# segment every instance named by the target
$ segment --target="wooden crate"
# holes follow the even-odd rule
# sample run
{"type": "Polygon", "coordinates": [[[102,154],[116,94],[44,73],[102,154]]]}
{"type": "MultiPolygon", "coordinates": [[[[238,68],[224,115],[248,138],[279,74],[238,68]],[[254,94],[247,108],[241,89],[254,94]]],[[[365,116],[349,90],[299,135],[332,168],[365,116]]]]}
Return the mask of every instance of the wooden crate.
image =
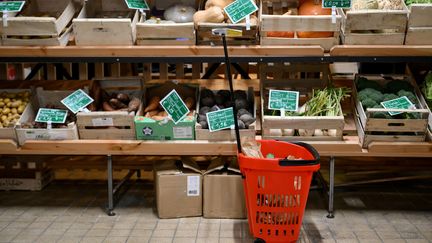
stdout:
{"type": "MultiPolygon", "coordinates": [[[[420,118],[418,119],[391,119],[373,118],[373,114],[377,112],[385,112],[390,111],[387,109],[369,108],[365,111],[360,101],[357,97],[358,92],[355,84],[354,83],[352,97],[356,117],[355,118],[359,139],[363,148],[367,148],[371,142],[377,141],[392,142],[420,142],[425,141],[428,123],[429,112],[426,108],[426,104],[420,99],[420,93],[418,89],[414,90],[418,100],[420,108],[415,110],[406,110],[406,112],[410,112],[418,114],[420,118]]],[[[377,81],[381,84],[384,84],[392,80],[378,75],[357,75],[356,80],[360,77],[365,77],[371,80],[377,81]]],[[[411,77],[404,75],[391,75],[392,79],[409,80],[406,82],[410,82],[411,77]]]]}
{"type": "MultiPolygon", "coordinates": [[[[235,130],[223,130],[212,132],[208,129],[202,129],[202,126],[198,123],[196,123],[195,128],[195,132],[196,140],[220,141],[232,141],[236,140],[235,130]]],[[[242,138],[247,137],[255,139],[256,133],[256,121],[250,125],[248,129],[240,129],[240,137],[242,138]]],[[[249,103],[252,99],[253,105],[253,113],[254,118],[257,118],[256,109],[256,103],[254,97],[254,92],[252,87],[249,87],[247,91],[248,99],[249,103]]],[[[198,105],[197,110],[199,111],[200,107],[199,103],[200,97],[198,100],[198,105]]],[[[227,86],[226,89],[230,89],[227,86]]]]}
{"type": "Polygon", "coordinates": [[[40,191],[54,179],[54,175],[53,171],[46,166],[46,163],[26,162],[10,161],[4,162],[3,157],[0,166],[0,190],[21,190],[40,191]]]}
{"type": "MultiPolygon", "coordinates": [[[[112,112],[100,111],[86,113],[81,111],[77,115],[77,122],[80,139],[109,139],[132,140],[136,139],[134,120],[135,115],[142,115],[142,102],[137,113],[124,111],[116,111],[112,112]]],[[[106,91],[110,94],[114,92],[122,91],[128,94],[131,98],[136,97],[141,100],[143,95],[142,91],[143,87],[143,81],[139,78],[123,78],[121,79],[113,79],[97,80],[95,84],[106,91]]]]}
{"type": "Polygon", "coordinates": [[[404,10],[367,10],[353,11],[349,10],[347,11],[338,9],[338,13],[342,16],[341,39],[343,44],[352,45],[403,45],[408,17],[408,10],[404,2],[403,4],[404,10]],[[370,33],[370,31],[377,32],[375,33],[370,33]],[[386,33],[382,33],[382,31],[387,31],[386,33]]]}
{"type": "MultiPolygon", "coordinates": [[[[0,128],[0,139],[11,139],[15,141],[17,141],[17,138],[15,130],[16,123],[13,127],[0,128]]],[[[0,89],[0,93],[4,92],[11,93],[16,93],[28,91],[29,92],[31,91],[28,89],[0,89]]],[[[29,109],[30,109],[28,104],[23,112],[23,114],[29,109]]],[[[23,116],[21,116],[18,123],[21,121],[22,117],[23,116]]]]}
{"type": "MultiPolygon", "coordinates": [[[[28,109],[22,114],[22,118],[15,128],[18,140],[18,144],[21,146],[28,140],[75,140],[79,139],[78,135],[78,131],[75,122],[68,123],[66,128],[41,129],[37,128],[26,128],[25,123],[32,122],[36,119],[37,112],[40,107],[47,107],[47,105],[52,105],[59,108],[63,109],[67,109],[60,101],[66,97],[70,94],[76,90],[69,91],[59,90],[54,91],[48,90],[44,90],[40,87],[36,89],[36,99],[30,104],[28,109]]],[[[84,88],[84,91],[88,92],[88,89],[84,88]]]]}
{"type": "Polygon", "coordinates": [[[408,24],[406,36],[405,41],[405,45],[428,45],[432,44],[432,4],[413,4],[409,6],[410,11],[408,20],[408,24]]]}
{"type": "Polygon", "coordinates": [[[132,10],[128,8],[124,0],[89,0],[84,3],[82,18],[73,20],[73,33],[74,31],[76,45],[80,46],[89,45],[132,45],[135,43],[136,31],[136,24],[139,20],[140,15],[138,10],[132,10]]]}
{"type": "Polygon", "coordinates": [[[318,116],[314,117],[298,116],[287,116],[283,117],[279,116],[265,115],[267,111],[269,89],[291,90],[300,92],[300,99],[299,106],[306,102],[313,89],[325,87],[329,79],[329,66],[325,64],[279,64],[278,65],[268,66],[261,65],[260,69],[261,81],[261,117],[262,137],[265,139],[273,139],[289,141],[295,140],[312,141],[335,141],[343,139],[344,119],[342,112],[337,116],[318,116]],[[336,129],[336,136],[289,136],[275,135],[271,133],[270,129],[336,129]]]}
{"type": "Polygon", "coordinates": [[[8,19],[8,26],[3,28],[3,22],[0,18],[0,32],[2,36],[2,41],[3,45],[25,46],[32,45],[55,46],[65,46],[68,42],[72,31],[71,22],[74,17],[79,17],[80,5],[72,0],[30,0],[24,5],[23,10],[19,13],[10,13],[11,16],[8,19]],[[44,17],[44,15],[55,16],[53,17],[44,17]]]}
{"type": "Polygon", "coordinates": [[[284,9],[289,9],[294,8],[297,12],[298,1],[286,0],[266,0],[261,1],[260,12],[260,41],[261,45],[321,45],[325,51],[329,51],[333,46],[339,44],[339,40],[341,21],[341,14],[336,14],[336,22],[332,24],[332,16],[310,16],[288,15],[283,15],[284,9]],[[333,37],[321,38],[298,38],[296,34],[294,38],[268,37],[268,32],[272,32],[275,31],[291,32],[302,31],[321,31],[334,32],[333,37]]]}

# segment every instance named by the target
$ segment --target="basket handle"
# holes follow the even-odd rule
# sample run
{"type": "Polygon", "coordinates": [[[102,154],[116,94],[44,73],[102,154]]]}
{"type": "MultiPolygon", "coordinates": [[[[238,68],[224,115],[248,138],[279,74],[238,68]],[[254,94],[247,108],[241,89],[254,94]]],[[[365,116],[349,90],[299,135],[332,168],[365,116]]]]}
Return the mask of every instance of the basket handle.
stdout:
{"type": "Polygon", "coordinates": [[[300,166],[311,165],[315,165],[319,164],[320,156],[316,149],[312,146],[306,143],[300,142],[290,142],[293,144],[303,147],[309,151],[314,157],[316,159],[312,160],[293,160],[283,159],[279,161],[279,165],[282,166],[300,166]]]}

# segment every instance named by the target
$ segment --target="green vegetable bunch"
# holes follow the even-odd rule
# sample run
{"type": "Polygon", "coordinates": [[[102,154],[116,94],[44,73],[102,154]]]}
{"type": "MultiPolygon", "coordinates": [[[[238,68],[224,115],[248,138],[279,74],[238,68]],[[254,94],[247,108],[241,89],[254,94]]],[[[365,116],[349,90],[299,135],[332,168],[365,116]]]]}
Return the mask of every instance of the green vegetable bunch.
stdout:
{"type": "Polygon", "coordinates": [[[309,116],[336,116],[341,113],[341,109],[340,102],[351,95],[348,94],[352,91],[348,88],[344,87],[338,88],[330,86],[320,90],[313,90],[312,98],[305,104],[306,110],[300,115],[309,116]]]}
{"type": "Polygon", "coordinates": [[[432,71],[431,71],[426,75],[425,80],[425,82],[422,90],[427,101],[429,106],[431,107],[432,105],[432,71]]]}
{"type": "Polygon", "coordinates": [[[415,3],[421,4],[432,3],[432,0],[405,0],[406,5],[409,6],[412,4],[417,4],[415,3]]]}

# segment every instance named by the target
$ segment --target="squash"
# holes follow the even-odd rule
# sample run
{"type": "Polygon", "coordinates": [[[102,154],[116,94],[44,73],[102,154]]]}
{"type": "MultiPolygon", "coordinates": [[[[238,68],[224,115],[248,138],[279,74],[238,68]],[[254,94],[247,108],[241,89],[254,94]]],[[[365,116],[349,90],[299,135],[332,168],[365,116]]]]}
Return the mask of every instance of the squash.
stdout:
{"type": "MultiPolygon", "coordinates": [[[[271,37],[288,38],[294,38],[294,32],[288,31],[271,31],[267,32],[267,37],[271,37]]],[[[294,14],[292,10],[289,10],[289,11],[283,14],[284,15],[294,15],[294,14]]]]}
{"type": "Polygon", "coordinates": [[[173,21],[176,23],[183,23],[192,22],[193,18],[193,14],[197,11],[194,8],[186,5],[176,4],[178,5],[174,5],[164,11],[164,18],[167,20],[173,21]]]}
{"type": "Polygon", "coordinates": [[[214,6],[204,10],[198,11],[194,14],[193,19],[195,24],[206,22],[213,23],[221,23],[223,22],[225,18],[221,7],[214,6]]]}
{"type": "MultiPolygon", "coordinates": [[[[322,7],[321,1],[315,0],[311,0],[304,2],[299,8],[299,12],[298,10],[299,15],[331,15],[331,9],[327,9],[323,8],[322,7]]],[[[333,37],[333,32],[317,32],[319,31],[311,32],[302,32],[298,31],[297,34],[298,38],[318,38],[333,37]]]]}
{"type": "Polygon", "coordinates": [[[220,7],[222,9],[233,2],[235,1],[233,0],[208,0],[205,5],[205,9],[208,9],[215,6],[220,7]]]}

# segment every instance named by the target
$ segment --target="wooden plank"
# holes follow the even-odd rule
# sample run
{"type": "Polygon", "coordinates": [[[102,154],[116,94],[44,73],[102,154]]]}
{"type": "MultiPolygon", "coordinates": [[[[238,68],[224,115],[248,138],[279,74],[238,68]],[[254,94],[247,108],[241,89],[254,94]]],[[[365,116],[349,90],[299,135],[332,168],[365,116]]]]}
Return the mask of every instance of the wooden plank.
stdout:
{"type": "Polygon", "coordinates": [[[409,8],[410,12],[408,22],[408,27],[432,27],[431,18],[432,8],[432,4],[428,3],[430,4],[411,4],[409,8]]]}
{"type": "Polygon", "coordinates": [[[144,63],[143,66],[143,78],[144,82],[150,81],[152,78],[152,64],[150,63],[144,63]]]}
{"type": "Polygon", "coordinates": [[[165,23],[157,24],[137,23],[136,29],[137,31],[137,44],[140,45],[194,45],[196,42],[196,38],[195,31],[193,23],[185,23],[163,24],[165,23]]]}
{"type": "MultiPolygon", "coordinates": [[[[42,47],[6,47],[0,47],[0,57],[89,57],[105,57],[109,56],[124,57],[152,57],[156,56],[161,57],[206,56],[221,56],[223,53],[223,47],[200,46],[109,46],[90,46],[42,47]]],[[[290,46],[268,46],[264,47],[251,45],[246,48],[241,46],[232,46],[228,47],[231,57],[242,56],[283,56],[287,57],[292,56],[323,56],[323,49],[316,46],[304,46],[300,47],[290,46]]],[[[413,53],[419,53],[426,52],[422,55],[429,55],[432,51],[432,47],[423,47],[416,51],[412,46],[413,53]]],[[[409,55],[413,56],[414,54],[409,55]]]]}
{"type": "Polygon", "coordinates": [[[52,37],[46,38],[40,38],[24,39],[20,38],[10,37],[3,38],[3,45],[6,46],[66,46],[69,40],[70,36],[71,36],[72,28],[69,28],[59,36],[52,37]]]}
{"type": "Polygon", "coordinates": [[[330,56],[389,56],[387,57],[396,56],[432,56],[432,45],[426,46],[419,45],[411,46],[395,46],[385,45],[381,46],[365,45],[358,46],[352,45],[344,45],[340,46],[334,46],[330,52],[330,56]]]}
{"type": "Polygon", "coordinates": [[[176,79],[178,78],[182,79],[185,78],[184,67],[184,63],[176,63],[176,79]]]}
{"type": "Polygon", "coordinates": [[[109,76],[114,77],[120,77],[121,75],[121,70],[120,63],[114,63],[110,65],[110,71],[111,75],[109,76]]]}
{"type": "Polygon", "coordinates": [[[192,79],[200,79],[201,77],[202,63],[192,63],[192,79]]]}
{"type": "Polygon", "coordinates": [[[169,74],[168,73],[168,64],[166,63],[159,63],[159,75],[160,79],[168,79],[169,74]]]}
{"type": "Polygon", "coordinates": [[[7,80],[8,78],[8,64],[6,63],[0,63],[0,80],[7,80]]]}
{"type": "Polygon", "coordinates": [[[405,42],[405,45],[431,45],[432,43],[432,27],[409,27],[407,31],[405,42]]]}
{"type": "Polygon", "coordinates": [[[79,79],[82,80],[88,80],[89,76],[88,78],[88,64],[86,63],[79,63],[79,79]]]}
{"type": "Polygon", "coordinates": [[[47,64],[47,74],[48,80],[57,80],[56,73],[56,67],[52,64],[47,64]]]}
{"type": "Polygon", "coordinates": [[[99,79],[104,78],[105,74],[104,69],[104,63],[95,63],[95,78],[99,79]]]}

